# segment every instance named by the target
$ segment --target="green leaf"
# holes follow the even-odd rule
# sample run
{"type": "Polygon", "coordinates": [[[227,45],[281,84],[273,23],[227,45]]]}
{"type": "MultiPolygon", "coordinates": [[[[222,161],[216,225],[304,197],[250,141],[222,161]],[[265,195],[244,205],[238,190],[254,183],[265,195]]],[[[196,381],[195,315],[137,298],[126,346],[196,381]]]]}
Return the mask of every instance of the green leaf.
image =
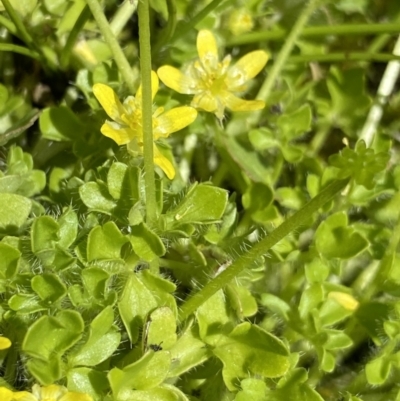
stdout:
{"type": "Polygon", "coordinates": [[[116,206],[115,200],[110,196],[104,183],[88,182],[79,187],[79,193],[83,203],[90,209],[101,212],[107,214],[111,214],[116,206]]]}
{"type": "Polygon", "coordinates": [[[221,336],[230,332],[233,327],[229,317],[225,300],[225,296],[222,290],[220,290],[212,296],[197,309],[196,316],[199,327],[199,332],[201,340],[211,345],[215,346],[219,341],[221,336]]]}
{"type": "Polygon", "coordinates": [[[349,259],[360,253],[367,248],[369,244],[367,240],[352,228],[347,226],[347,215],[343,212],[339,212],[330,216],[324,221],[321,223],[316,232],[315,241],[317,249],[322,255],[328,259],[338,258],[343,259],[349,259]]]}
{"type": "Polygon", "coordinates": [[[211,356],[211,352],[200,339],[198,334],[198,330],[196,326],[190,325],[183,333],[169,351],[170,351],[172,363],[168,376],[171,377],[177,377],[188,371],[194,367],[203,363],[211,356]]]}
{"type": "Polygon", "coordinates": [[[85,129],[83,125],[72,111],[67,106],[57,106],[44,109],[39,119],[39,127],[44,138],[55,141],[67,141],[79,139],[84,135],[85,129]]]}
{"type": "Polygon", "coordinates": [[[26,365],[29,371],[36,379],[40,384],[45,385],[50,385],[62,378],[61,360],[58,355],[53,355],[53,357],[49,360],[36,359],[36,358],[31,359],[26,362],[26,365]]]}
{"type": "Polygon", "coordinates": [[[0,197],[0,232],[13,233],[21,228],[25,223],[31,211],[32,205],[32,201],[22,196],[14,194],[3,193],[0,197]]]}
{"type": "Polygon", "coordinates": [[[273,192],[269,185],[261,183],[252,183],[247,189],[242,198],[242,202],[245,209],[251,213],[253,219],[257,221],[264,221],[263,217],[270,206],[272,202],[274,197],[273,192]]]}
{"type": "Polygon", "coordinates": [[[235,401],[250,401],[248,400],[257,401],[263,401],[267,399],[266,396],[267,387],[264,381],[259,379],[248,378],[241,381],[241,391],[238,392],[234,400],[235,401]]]}
{"type": "Polygon", "coordinates": [[[235,311],[240,319],[252,316],[256,314],[258,310],[257,302],[250,292],[246,287],[231,283],[225,288],[225,292],[227,296],[229,302],[231,306],[235,311]]]}
{"type": "Polygon", "coordinates": [[[44,273],[44,274],[36,276],[32,278],[31,283],[32,288],[41,299],[43,301],[47,304],[50,305],[54,303],[65,296],[67,292],[67,288],[57,275],[52,274],[48,273],[44,273]]]}
{"type": "Polygon", "coordinates": [[[65,310],[60,312],[55,316],[43,316],[34,322],[28,329],[22,345],[22,350],[29,355],[40,359],[48,361],[56,355],[61,355],[80,340],[84,327],[84,322],[81,316],[78,312],[70,310],[65,310]]]}
{"type": "Polygon", "coordinates": [[[146,325],[147,333],[145,332],[147,335],[145,339],[146,343],[147,349],[151,348],[151,346],[160,346],[164,350],[169,350],[175,343],[177,339],[176,330],[176,316],[170,308],[166,307],[161,307],[152,312],[146,325]]]}
{"type": "Polygon", "coordinates": [[[107,283],[110,277],[110,276],[107,272],[100,268],[94,267],[89,267],[82,270],[82,280],[84,284],[85,288],[88,292],[89,296],[95,299],[103,299],[105,295],[107,283]]]}
{"type": "Polygon", "coordinates": [[[165,351],[157,351],[159,352],[148,351],[143,357],[134,363],[127,366],[122,370],[114,368],[109,372],[108,377],[114,396],[118,399],[119,394],[129,389],[144,390],[151,389],[161,384],[167,376],[171,361],[169,352],[165,351]]]}
{"type": "Polygon", "coordinates": [[[119,259],[121,256],[121,249],[124,244],[128,242],[128,240],[120,231],[114,222],[110,221],[102,226],[97,226],[92,229],[89,234],[87,244],[87,258],[88,262],[101,259],[119,259]]]}
{"type": "Polygon", "coordinates": [[[299,210],[306,202],[305,196],[303,191],[298,188],[280,187],[275,192],[276,197],[280,204],[285,207],[291,209],[295,210],[299,210]]]}
{"type": "Polygon", "coordinates": [[[95,399],[101,399],[104,392],[106,392],[109,388],[108,380],[105,373],[90,368],[84,367],[69,369],[67,375],[68,387],[69,391],[74,392],[78,392],[85,393],[91,396],[95,399]]]}
{"type": "Polygon", "coordinates": [[[20,262],[21,252],[17,249],[5,243],[0,243],[0,256],[1,254],[0,263],[0,279],[9,279],[13,277],[17,272],[19,268],[20,262]]]}
{"type": "Polygon", "coordinates": [[[95,366],[109,358],[115,351],[120,344],[121,334],[114,328],[112,328],[114,317],[112,307],[108,306],[91,322],[89,336],[87,342],[81,347],[71,354],[68,359],[73,366],[81,365],[88,366],[95,366]]]}
{"type": "Polygon", "coordinates": [[[125,393],[128,397],[129,401],[189,401],[189,398],[177,388],[174,386],[166,384],[163,384],[155,388],[143,391],[132,391],[125,393]]]}
{"type": "Polygon", "coordinates": [[[221,336],[220,340],[213,352],[222,362],[224,366],[223,371],[223,375],[224,381],[229,390],[233,391],[236,389],[235,382],[238,378],[247,378],[249,374],[262,376],[268,378],[274,378],[279,377],[286,373],[289,367],[289,353],[287,349],[279,339],[268,333],[259,327],[246,322],[238,325],[235,328],[228,336],[221,336]]]}
{"type": "Polygon", "coordinates": [[[77,214],[73,211],[71,207],[68,207],[64,212],[58,220],[59,230],[58,232],[59,240],[58,244],[63,248],[67,248],[71,246],[75,240],[78,232],[78,218],[77,214]]]}
{"type": "Polygon", "coordinates": [[[142,259],[148,262],[150,262],[159,256],[163,256],[165,254],[166,250],[164,245],[160,238],[143,223],[136,225],[131,227],[131,233],[128,237],[132,245],[134,252],[142,259]]]}
{"type": "Polygon", "coordinates": [[[391,368],[391,362],[389,357],[384,356],[379,358],[378,358],[371,361],[366,364],[365,371],[368,383],[372,385],[382,385],[387,379],[389,375],[391,368]]]}
{"type": "Polygon", "coordinates": [[[31,231],[31,235],[32,251],[37,254],[43,251],[54,249],[55,245],[59,239],[58,234],[59,230],[59,226],[57,222],[52,217],[48,216],[42,216],[34,220],[31,231]]]}
{"type": "Polygon", "coordinates": [[[128,166],[122,163],[114,162],[111,166],[107,176],[107,182],[108,190],[112,197],[117,200],[121,198],[122,187],[126,173],[128,169],[128,166]]]}
{"type": "Polygon", "coordinates": [[[139,336],[139,332],[143,326],[147,314],[157,307],[157,301],[152,293],[139,279],[135,274],[131,274],[126,282],[121,298],[118,304],[120,315],[127,331],[131,342],[133,344],[137,342],[139,336]]]}
{"type": "Polygon", "coordinates": [[[172,210],[168,211],[167,216],[168,222],[172,225],[171,229],[180,225],[189,224],[206,224],[214,222],[218,220],[222,217],[226,207],[228,199],[228,194],[226,190],[205,184],[195,184],[190,189],[180,204],[172,210]]]}
{"type": "Polygon", "coordinates": [[[36,295],[30,294],[15,294],[9,299],[8,304],[11,309],[21,314],[27,314],[34,313],[47,309],[39,300],[36,295]]]}
{"type": "Polygon", "coordinates": [[[289,140],[295,139],[297,137],[302,135],[311,128],[312,115],[311,108],[308,104],[305,104],[292,113],[287,113],[280,116],[277,120],[277,124],[280,130],[282,135],[286,137],[289,140]]]}
{"type": "Polygon", "coordinates": [[[249,133],[249,139],[251,143],[255,149],[260,151],[280,146],[280,142],[276,139],[274,133],[269,128],[262,127],[262,128],[251,130],[249,133]]]}

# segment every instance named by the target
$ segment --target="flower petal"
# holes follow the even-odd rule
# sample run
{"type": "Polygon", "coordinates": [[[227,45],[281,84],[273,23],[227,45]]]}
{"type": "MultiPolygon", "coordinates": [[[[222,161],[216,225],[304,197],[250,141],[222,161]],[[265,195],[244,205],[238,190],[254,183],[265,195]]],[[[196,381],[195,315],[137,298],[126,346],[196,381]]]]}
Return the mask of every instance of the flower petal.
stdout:
{"type": "Polygon", "coordinates": [[[228,108],[233,111],[249,111],[260,110],[265,107],[265,102],[261,100],[244,100],[237,97],[229,92],[225,92],[223,96],[223,100],[228,108]]]}
{"type": "Polygon", "coordinates": [[[200,59],[207,58],[212,56],[218,60],[218,49],[216,40],[212,32],[208,30],[199,30],[197,38],[197,48],[200,59]]]}
{"type": "MultiPolygon", "coordinates": [[[[152,100],[153,100],[155,96],[158,91],[159,87],[159,80],[156,73],[153,71],[151,71],[151,82],[152,100]]],[[[142,85],[141,83],[136,93],[136,98],[140,103],[141,105],[142,93],[142,85]]]]}
{"type": "Polygon", "coordinates": [[[249,53],[240,58],[233,67],[230,68],[227,75],[228,82],[227,83],[229,88],[232,89],[242,85],[249,80],[253,78],[263,69],[266,64],[268,60],[268,54],[264,51],[258,50],[249,53]]]}
{"type": "Polygon", "coordinates": [[[92,90],[95,96],[109,117],[115,121],[120,122],[120,117],[124,112],[124,108],[113,89],[105,84],[98,83],[93,86],[92,90]]]}
{"type": "Polygon", "coordinates": [[[155,144],[153,148],[154,156],[154,163],[161,168],[168,178],[171,180],[175,177],[175,171],[174,167],[170,161],[160,152],[156,145],[155,144]]]}
{"type": "Polygon", "coordinates": [[[209,112],[213,112],[217,110],[218,106],[218,102],[216,98],[208,91],[205,91],[195,96],[192,100],[191,105],[197,108],[200,108],[204,110],[209,112]]]}
{"type": "Polygon", "coordinates": [[[128,143],[135,137],[135,133],[131,129],[127,127],[123,127],[117,123],[106,121],[101,128],[101,132],[103,135],[112,139],[119,145],[123,145],[128,143]]]}
{"type": "Polygon", "coordinates": [[[11,344],[12,344],[11,342],[8,338],[4,337],[0,337],[0,350],[4,350],[10,348],[11,344]]]}
{"type": "Polygon", "coordinates": [[[196,83],[191,76],[184,75],[180,70],[168,65],[160,67],[157,71],[158,75],[161,81],[168,87],[180,93],[185,94],[193,94],[197,91],[194,90],[196,83]]]}
{"type": "Polygon", "coordinates": [[[191,124],[195,120],[197,116],[197,111],[193,107],[185,106],[174,108],[164,113],[156,118],[156,125],[154,131],[154,137],[156,140],[161,137],[168,137],[172,133],[180,130],[191,124]]]}

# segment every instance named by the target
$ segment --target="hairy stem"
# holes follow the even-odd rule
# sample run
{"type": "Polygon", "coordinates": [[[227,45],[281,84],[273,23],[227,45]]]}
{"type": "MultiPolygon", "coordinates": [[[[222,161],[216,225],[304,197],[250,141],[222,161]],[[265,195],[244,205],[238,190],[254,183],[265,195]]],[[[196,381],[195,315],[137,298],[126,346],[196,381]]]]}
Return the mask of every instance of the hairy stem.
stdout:
{"type": "Polygon", "coordinates": [[[139,28],[140,62],[142,90],[142,126],[143,132],[144,154],[145,185],[146,199],[146,207],[147,219],[150,224],[155,224],[157,212],[154,165],[154,161],[152,119],[152,91],[151,74],[152,70],[151,63],[150,24],[149,17],[149,0],[140,0],[138,6],[139,28]]]}
{"type": "Polygon", "coordinates": [[[86,0],[86,1],[99,28],[114,57],[115,61],[122,76],[131,93],[133,94],[135,90],[135,77],[133,73],[132,69],[121,48],[114,34],[111,29],[109,24],[103,12],[100,2],[97,0],[86,0]]]}
{"type": "Polygon", "coordinates": [[[247,268],[250,262],[266,254],[272,247],[298,227],[306,222],[312,214],[330,200],[348,184],[349,180],[345,180],[335,181],[329,185],[303,207],[284,222],[266,237],[256,244],[247,252],[234,261],[228,268],[207,284],[198,292],[191,297],[181,306],[178,319],[182,322],[194,312],[207,300],[219,290],[225,286],[234,278],[247,268]]]}
{"type": "MultiPolygon", "coordinates": [[[[304,28],[308,20],[312,13],[320,3],[321,0],[310,0],[307,5],[303,10],[292,29],[279,54],[266,80],[265,80],[258,93],[257,98],[267,101],[270,95],[276,80],[284,66],[297,40],[304,28]]],[[[262,110],[254,112],[249,119],[249,124],[254,125],[258,122],[262,112],[262,110]]]]}

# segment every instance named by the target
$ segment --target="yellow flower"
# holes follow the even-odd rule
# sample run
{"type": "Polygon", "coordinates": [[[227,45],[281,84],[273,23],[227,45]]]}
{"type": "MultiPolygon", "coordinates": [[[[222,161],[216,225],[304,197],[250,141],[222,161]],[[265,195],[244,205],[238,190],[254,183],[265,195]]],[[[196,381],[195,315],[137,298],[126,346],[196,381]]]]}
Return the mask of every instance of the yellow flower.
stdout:
{"type": "Polygon", "coordinates": [[[11,344],[12,344],[10,340],[8,338],[0,336],[0,350],[4,350],[10,348],[11,344]]]}
{"type": "MultiPolygon", "coordinates": [[[[119,145],[127,144],[130,151],[138,151],[143,153],[142,109],[142,90],[140,86],[135,97],[129,95],[122,104],[113,89],[106,85],[98,83],[93,86],[93,92],[99,102],[107,114],[114,121],[106,121],[101,128],[102,134],[112,139],[119,145]]],[[[193,122],[197,116],[197,112],[194,108],[187,106],[181,106],[165,112],[162,107],[157,108],[153,114],[153,132],[154,140],[167,137],[172,133],[181,130],[193,122]]],[[[171,162],[160,152],[154,143],[154,163],[162,169],[169,179],[173,179],[175,175],[175,170],[171,162]]],[[[159,88],[159,81],[156,73],[152,71],[152,100],[159,88]]]]}
{"type": "Polygon", "coordinates": [[[4,387],[0,387],[0,400],[3,401],[93,401],[92,397],[86,394],[82,393],[73,392],[69,392],[65,387],[53,384],[48,386],[42,387],[38,385],[34,385],[32,389],[32,394],[25,391],[19,392],[14,392],[4,387]]]}
{"type": "Polygon", "coordinates": [[[249,101],[238,98],[234,93],[242,92],[247,89],[246,82],[255,77],[264,67],[268,59],[266,51],[259,50],[248,53],[231,66],[231,55],[226,56],[220,63],[218,56],[218,49],[215,37],[210,30],[200,30],[197,37],[197,47],[199,59],[188,65],[187,70],[183,72],[171,66],[166,65],[159,68],[157,72],[160,79],[167,86],[180,93],[194,95],[191,105],[209,112],[215,113],[218,118],[222,120],[225,107],[235,111],[250,111],[265,108],[265,102],[261,100],[253,100],[249,101]]]}

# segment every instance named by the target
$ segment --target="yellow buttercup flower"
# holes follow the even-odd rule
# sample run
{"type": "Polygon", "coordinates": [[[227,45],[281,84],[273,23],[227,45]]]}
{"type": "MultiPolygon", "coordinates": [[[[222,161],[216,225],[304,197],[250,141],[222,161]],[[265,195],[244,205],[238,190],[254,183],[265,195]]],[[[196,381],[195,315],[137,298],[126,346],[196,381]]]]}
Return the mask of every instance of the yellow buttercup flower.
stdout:
{"type": "MultiPolygon", "coordinates": [[[[135,97],[129,95],[122,104],[113,89],[104,84],[98,83],[93,86],[93,92],[99,102],[107,114],[114,121],[106,121],[101,128],[102,134],[112,139],[119,145],[127,144],[130,151],[136,151],[143,153],[142,109],[142,90],[140,85],[135,97]]],[[[180,130],[191,124],[197,118],[197,112],[193,107],[185,106],[170,109],[166,113],[162,107],[157,108],[153,114],[153,134],[154,140],[167,137],[172,133],[180,130]]],[[[160,152],[154,143],[154,163],[162,169],[169,179],[173,179],[175,175],[175,170],[171,162],[160,152]]],[[[152,100],[158,91],[159,81],[156,73],[152,71],[152,100]]]]}
{"type": "Polygon", "coordinates": [[[1,336],[0,337],[0,350],[4,350],[10,348],[11,344],[12,344],[10,340],[8,338],[1,336]]]}
{"type": "Polygon", "coordinates": [[[246,83],[257,75],[264,67],[268,59],[266,51],[259,50],[248,53],[231,66],[231,55],[226,56],[220,63],[219,59],[217,43],[212,31],[200,30],[197,37],[197,47],[199,59],[188,65],[187,69],[183,72],[169,65],[160,67],[157,72],[159,77],[164,84],[179,93],[195,95],[191,103],[192,106],[215,114],[221,121],[226,107],[233,111],[248,111],[259,110],[265,107],[265,102],[261,100],[244,100],[234,95],[247,89],[246,83]]]}
{"type": "Polygon", "coordinates": [[[3,401],[93,401],[92,397],[84,393],[70,392],[64,386],[54,385],[55,384],[43,387],[41,387],[38,385],[34,385],[32,389],[32,393],[24,391],[20,392],[14,392],[4,387],[0,387],[0,400],[3,401]]]}

